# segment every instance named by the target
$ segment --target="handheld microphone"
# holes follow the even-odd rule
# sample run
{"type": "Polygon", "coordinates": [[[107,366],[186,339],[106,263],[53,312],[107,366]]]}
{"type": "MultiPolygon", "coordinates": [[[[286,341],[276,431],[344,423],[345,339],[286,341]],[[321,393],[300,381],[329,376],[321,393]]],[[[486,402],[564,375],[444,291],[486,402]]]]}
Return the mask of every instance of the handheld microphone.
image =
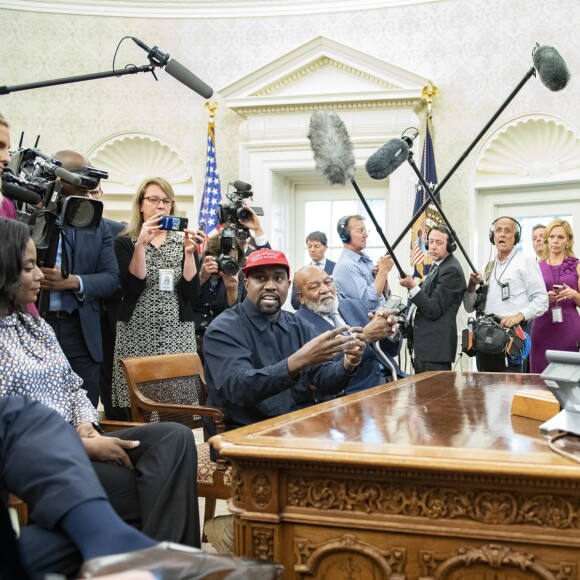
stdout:
{"type": "Polygon", "coordinates": [[[252,188],[251,184],[249,184],[240,180],[237,180],[230,184],[234,187],[236,191],[249,192],[252,188]]]}
{"type": "Polygon", "coordinates": [[[213,89],[195,75],[184,66],[174,59],[170,59],[170,55],[160,51],[157,46],[150,48],[138,38],[131,37],[135,43],[148,53],[148,58],[152,64],[165,68],[166,72],[171,76],[204,98],[209,99],[213,94],[213,89]]]}
{"type": "Polygon", "coordinates": [[[396,169],[408,159],[410,150],[413,144],[414,139],[418,136],[418,131],[415,130],[414,136],[403,135],[401,138],[391,139],[371,156],[367,161],[365,165],[365,169],[370,177],[376,180],[380,180],[384,179],[394,172],[396,169]]]}
{"type": "Polygon", "coordinates": [[[555,48],[547,45],[536,45],[533,51],[533,59],[534,65],[540,77],[541,82],[550,90],[555,92],[561,90],[566,87],[570,79],[570,73],[566,65],[564,60],[555,48]]]}
{"type": "Polygon", "coordinates": [[[356,164],[350,139],[344,123],[336,113],[330,113],[320,110],[314,113],[311,118],[309,132],[307,136],[310,141],[316,163],[316,168],[328,182],[334,185],[339,184],[344,185],[353,178],[356,164]]]}
{"type": "Polygon", "coordinates": [[[36,206],[40,203],[42,199],[40,195],[27,188],[24,182],[19,179],[8,169],[5,169],[1,176],[2,178],[2,193],[12,200],[22,202],[36,206]]]}

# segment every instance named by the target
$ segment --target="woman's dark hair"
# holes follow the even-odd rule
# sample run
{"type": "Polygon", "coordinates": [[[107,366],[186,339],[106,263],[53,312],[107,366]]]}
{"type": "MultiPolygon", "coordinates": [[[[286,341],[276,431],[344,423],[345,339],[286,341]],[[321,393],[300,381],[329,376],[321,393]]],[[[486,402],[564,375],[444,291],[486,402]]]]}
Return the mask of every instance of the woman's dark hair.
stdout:
{"type": "MultiPolygon", "coordinates": [[[[222,253],[220,249],[220,234],[214,234],[208,238],[206,248],[204,254],[204,258],[206,255],[217,257],[222,253]]],[[[233,240],[233,247],[236,251],[236,260],[240,266],[245,266],[245,256],[244,247],[241,241],[236,236],[233,240]]]]}
{"type": "Polygon", "coordinates": [[[9,314],[19,309],[16,304],[16,300],[20,287],[20,276],[22,271],[23,257],[30,237],[29,228],[24,224],[15,220],[2,217],[0,217],[0,239],[2,239],[0,246],[0,305],[7,309],[9,314]]]}

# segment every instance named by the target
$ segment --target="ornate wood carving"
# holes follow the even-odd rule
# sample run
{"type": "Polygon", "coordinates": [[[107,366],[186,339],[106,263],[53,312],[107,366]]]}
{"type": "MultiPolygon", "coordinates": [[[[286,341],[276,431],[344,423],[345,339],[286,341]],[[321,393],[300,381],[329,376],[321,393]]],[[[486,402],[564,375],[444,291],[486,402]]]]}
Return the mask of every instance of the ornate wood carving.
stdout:
{"type": "MultiPolygon", "coordinates": [[[[465,578],[469,577],[458,571],[477,566],[480,572],[482,567],[497,570],[508,568],[515,569],[522,572],[522,578],[549,580],[571,580],[576,578],[576,564],[563,562],[556,564],[543,561],[530,554],[514,551],[508,546],[497,544],[488,544],[475,548],[462,548],[450,555],[437,555],[435,551],[419,550],[420,563],[424,575],[419,580],[432,580],[444,578],[465,578]]],[[[477,577],[488,578],[480,573],[477,577]]],[[[493,574],[493,578],[500,577],[493,574]]]]}
{"type": "Polygon", "coordinates": [[[262,527],[252,527],[252,540],[253,558],[262,561],[273,561],[274,529],[262,527]]]}
{"type": "Polygon", "coordinates": [[[304,538],[294,538],[294,552],[296,561],[294,571],[315,576],[319,578],[326,578],[334,580],[338,578],[351,579],[378,579],[405,580],[404,570],[406,561],[406,550],[402,548],[392,548],[386,551],[380,550],[350,534],[345,534],[339,538],[317,543],[304,538]],[[338,553],[342,554],[340,559],[334,558],[338,553]]]}
{"type": "Polygon", "coordinates": [[[344,481],[325,478],[291,476],[288,480],[288,502],[290,506],[347,512],[361,512],[371,514],[385,514],[418,517],[433,520],[469,520],[491,525],[531,525],[554,528],[559,530],[580,528],[580,499],[572,496],[511,492],[500,492],[493,490],[462,490],[444,487],[433,487],[375,481],[348,480],[344,481]]]}
{"type": "Polygon", "coordinates": [[[244,482],[242,472],[234,465],[232,468],[231,476],[232,480],[232,498],[234,502],[241,503],[244,501],[244,482]]]}
{"type": "Polygon", "coordinates": [[[251,496],[256,506],[263,509],[267,507],[272,499],[273,492],[270,478],[266,475],[261,473],[254,476],[251,485],[251,496]]]}

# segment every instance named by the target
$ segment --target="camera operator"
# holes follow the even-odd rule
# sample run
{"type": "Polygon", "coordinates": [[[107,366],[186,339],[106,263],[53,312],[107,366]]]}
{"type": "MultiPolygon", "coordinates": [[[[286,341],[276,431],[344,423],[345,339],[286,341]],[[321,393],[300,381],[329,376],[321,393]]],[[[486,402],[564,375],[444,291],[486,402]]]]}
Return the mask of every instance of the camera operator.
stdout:
{"type": "Polygon", "coordinates": [[[200,293],[192,303],[194,315],[198,353],[202,356],[202,342],[205,331],[212,320],[227,308],[232,307],[243,299],[245,293],[244,288],[244,276],[239,270],[245,263],[244,244],[237,238],[235,228],[227,223],[219,233],[209,237],[203,257],[200,272],[200,293]]]}
{"type": "MultiPolygon", "coordinates": [[[[97,407],[99,396],[99,368],[103,358],[99,305],[99,300],[113,296],[119,284],[118,268],[113,246],[113,239],[109,228],[102,219],[96,229],[55,228],[59,232],[54,267],[42,267],[44,278],[41,284],[42,293],[39,303],[40,314],[54,330],[60,345],[73,369],[83,380],[83,384],[93,405],[97,407]],[[63,275],[62,265],[69,275],[63,275]]],[[[63,150],[54,155],[62,164],[63,168],[74,173],[91,164],[85,157],[75,151],[63,150]]],[[[61,196],[88,196],[88,189],[62,182],[61,196]]]]}

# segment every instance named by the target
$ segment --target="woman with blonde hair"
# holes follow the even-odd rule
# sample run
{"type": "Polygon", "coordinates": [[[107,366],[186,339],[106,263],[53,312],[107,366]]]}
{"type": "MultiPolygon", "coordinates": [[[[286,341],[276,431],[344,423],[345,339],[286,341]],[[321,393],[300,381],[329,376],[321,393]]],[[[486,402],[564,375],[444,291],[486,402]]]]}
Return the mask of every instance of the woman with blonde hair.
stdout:
{"type": "Polygon", "coordinates": [[[115,241],[115,246],[123,295],[116,337],[112,390],[112,405],[124,411],[125,416],[130,420],[130,401],[128,391],[119,362],[119,358],[188,352],[196,352],[195,327],[193,320],[192,302],[198,297],[200,287],[196,254],[198,247],[205,240],[202,233],[187,229],[182,232],[168,231],[161,228],[162,215],[175,215],[175,197],[172,185],[161,177],[145,179],[140,185],[133,202],[132,220],[115,241]]]}
{"type": "Polygon", "coordinates": [[[566,220],[555,219],[546,226],[544,241],[544,250],[541,256],[540,267],[545,283],[549,299],[549,310],[533,322],[531,337],[532,343],[530,359],[532,373],[541,373],[548,364],[545,355],[546,350],[577,351],[580,337],[580,315],[577,309],[580,305],[580,262],[573,252],[574,235],[570,225],[566,220]]]}

